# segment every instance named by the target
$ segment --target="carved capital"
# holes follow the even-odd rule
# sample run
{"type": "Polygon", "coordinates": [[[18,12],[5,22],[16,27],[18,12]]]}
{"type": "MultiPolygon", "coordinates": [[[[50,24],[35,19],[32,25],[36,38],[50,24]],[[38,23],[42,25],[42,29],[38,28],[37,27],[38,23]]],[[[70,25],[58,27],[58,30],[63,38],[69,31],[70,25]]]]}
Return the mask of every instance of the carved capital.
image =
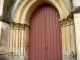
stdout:
{"type": "Polygon", "coordinates": [[[67,20],[66,23],[67,21],[66,26],[70,26],[70,22],[71,21],[67,20]]]}
{"type": "Polygon", "coordinates": [[[67,22],[66,20],[61,20],[60,22],[62,27],[65,27],[67,22]]]}
{"type": "Polygon", "coordinates": [[[24,30],[25,30],[25,25],[23,24],[21,24],[21,29],[24,30]]]}
{"type": "Polygon", "coordinates": [[[17,30],[21,29],[20,28],[20,24],[17,24],[15,25],[17,30]]]}
{"type": "Polygon", "coordinates": [[[69,22],[71,23],[69,24],[74,25],[74,21],[73,20],[69,22]]]}
{"type": "Polygon", "coordinates": [[[14,24],[12,22],[10,25],[11,27],[9,28],[14,29],[14,24]]]}

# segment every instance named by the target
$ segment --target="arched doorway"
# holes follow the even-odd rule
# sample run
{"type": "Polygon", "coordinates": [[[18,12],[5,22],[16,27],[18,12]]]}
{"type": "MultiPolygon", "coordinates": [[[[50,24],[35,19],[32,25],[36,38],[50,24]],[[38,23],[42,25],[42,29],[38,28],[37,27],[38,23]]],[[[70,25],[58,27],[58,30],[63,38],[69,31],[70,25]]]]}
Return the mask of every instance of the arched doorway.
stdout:
{"type": "Polygon", "coordinates": [[[37,8],[36,8],[31,17],[30,21],[30,25],[29,40],[29,60],[62,60],[62,51],[61,36],[61,29],[59,21],[58,23],[59,18],[59,14],[56,8],[46,3],[45,3],[41,5],[37,8]]]}

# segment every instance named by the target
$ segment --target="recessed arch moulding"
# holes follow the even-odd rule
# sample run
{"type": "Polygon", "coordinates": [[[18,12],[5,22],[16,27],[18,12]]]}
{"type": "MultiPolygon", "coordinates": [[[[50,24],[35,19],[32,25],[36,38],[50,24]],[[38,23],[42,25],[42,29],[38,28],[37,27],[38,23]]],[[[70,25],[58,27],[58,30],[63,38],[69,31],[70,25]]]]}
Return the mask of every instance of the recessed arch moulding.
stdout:
{"type": "Polygon", "coordinates": [[[63,0],[17,0],[15,4],[11,14],[12,14],[11,17],[12,15],[11,20],[12,18],[13,22],[18,23],[25,24],[29,25],[29,21],[32,13],[40,4],[44,3],[48,3],[55,7],[56,7],[56,8],[59,12],[60,16],[60,20],[63,20],[64,18],[68,18],[67,17],[70,13],[70,12],[67,6],[63,0]]]}

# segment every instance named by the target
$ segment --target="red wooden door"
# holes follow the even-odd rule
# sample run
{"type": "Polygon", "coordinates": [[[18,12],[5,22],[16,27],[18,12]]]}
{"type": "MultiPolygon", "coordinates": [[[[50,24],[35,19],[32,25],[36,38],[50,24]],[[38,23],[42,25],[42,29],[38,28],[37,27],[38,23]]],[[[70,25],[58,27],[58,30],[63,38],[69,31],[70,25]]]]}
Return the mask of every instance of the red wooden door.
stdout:
{"type": "Polygon", "coordinates": [[[41,5],[37,8],[36,9],[33,13],[31,17],[30,23],[30,27],[29,42],[29,60],[62,60],[62,52],[61,37],[61,32],[60,23],[58,22],[59,18],[59,14],[55,7],[52,6],[48,4],[45,3],[41,5]]]}

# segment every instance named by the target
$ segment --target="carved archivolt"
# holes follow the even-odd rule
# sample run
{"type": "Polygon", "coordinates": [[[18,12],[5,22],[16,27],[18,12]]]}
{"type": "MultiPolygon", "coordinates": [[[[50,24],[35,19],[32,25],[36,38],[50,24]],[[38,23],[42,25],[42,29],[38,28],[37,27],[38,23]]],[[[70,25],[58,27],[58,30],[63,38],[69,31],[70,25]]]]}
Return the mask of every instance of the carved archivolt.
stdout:
{"type": "Polygon", "coordinates": [[[44,3],[48,3],[56,7],[58,10],[60,14],[60,18],[61,20],[65,18],[67,18],[68,14],[69,16],[69,11],[64,1],[62,0],[17,0],[12,11],[12,20],[17,23],[24,23],[29,24],[30,17],[32,13],[36,8],[37,7],[41,4],[44,3]]]}

